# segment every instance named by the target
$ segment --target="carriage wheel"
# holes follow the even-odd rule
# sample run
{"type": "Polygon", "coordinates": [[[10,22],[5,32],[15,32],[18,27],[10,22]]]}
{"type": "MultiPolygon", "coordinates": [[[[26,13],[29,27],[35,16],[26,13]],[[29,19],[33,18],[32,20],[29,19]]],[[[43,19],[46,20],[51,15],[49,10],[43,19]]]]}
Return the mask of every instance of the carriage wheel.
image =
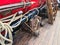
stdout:
{"type": "Polygon", "coordinates": [[[36,16],[34,18],[30,20],[29,24],[31,28],[32,34],[34,34],[36,36],[40,35],[39,34],[39,30],[38,30],[40,27],[40,17],[36,16]]]}
{"type": "Polygon", "coordinates": [[[35,17],[31,19],[27,22],[26,22],[23,24],[22,24],[20,28],[22,29],[20,30],[25,30],[26,31],[34,36],[36,36],[36,38],[39,34],[39,30],[38,30],[40,27],[40,20],[41,20],[39,16],[36,15],[35,17]]]}
{"type": "Polygon", "coordinates": [[[51,24],[53,24],[53,22],[55,19],[57,12],[57,4],[56,0],[47,0],[47,5],[48,17],[49,18],[48,22],[51,24]]]}

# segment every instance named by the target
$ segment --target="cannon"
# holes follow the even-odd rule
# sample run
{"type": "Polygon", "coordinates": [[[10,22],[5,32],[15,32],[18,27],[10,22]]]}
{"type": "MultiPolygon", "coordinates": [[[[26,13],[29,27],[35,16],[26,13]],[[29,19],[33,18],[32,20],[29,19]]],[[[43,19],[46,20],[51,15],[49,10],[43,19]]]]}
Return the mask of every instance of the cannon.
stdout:
{"type": "Polygon", "coordinates": [[[13,41],[13,36],[16,31],[20,29],[25,30],[27,30],[31,32],[31,34],[35,35],[36,36],[40,35],[39,34],[39,30],[38,30],[40,27],[41,22],[39,22],[43,19],[46,19],[47,18],[49,23],[52,24],[53,24],[54,21],[56,16],[57,10],[57,5],[56,0],[22,0],[24,1],[20,0],[12,0],[14,1],[9,0],[9,1],[10,2],[6,3],[8,1],[8,0],[6,0],[6,2],[4,2],[2,0],[0,1],[4,3],[0,3],[1,7],[0,5],[0,30],[1,28],[0,35],[0,39],[1,37],[0,41],[0,45],[3,45],[8,44],[12,45],[13,41]],[[52,3],[53,2],[55,3],[52,3]]]}

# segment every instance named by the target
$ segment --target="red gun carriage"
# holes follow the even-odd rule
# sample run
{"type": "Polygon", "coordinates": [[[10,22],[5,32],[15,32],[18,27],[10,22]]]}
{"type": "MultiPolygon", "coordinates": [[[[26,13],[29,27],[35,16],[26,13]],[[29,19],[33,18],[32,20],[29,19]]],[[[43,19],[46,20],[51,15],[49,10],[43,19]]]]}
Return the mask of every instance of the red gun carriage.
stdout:
{"type": "Polygon", "coordinates": [[[0,42],[1,45],[4,45],[4,44],[9,44],[9,42],[11,42],[10,44],[12,45],[12,41],[13,39],[12,39],[12,34],[10,34],[16,32],[17,30],[14,29],[18,27],[21,28],[22,30],[29,30],[32,34],[34,34],[34,35],[38,35],[39,33],[38,33],[39,31],[38,30],[40,26],[41,22],[41,20],[47,18],[48,19],[48,21],[50,24],[53,24],[54,19],[55,21],[56,13],[57,13],[57,1],[56,0],[5,0],[5,1],[4,0],[0,0],[0,29],[1,31],[0,31],[0,36],[1,38],[0,39],[2,40],[0,42]],[[2,42],[1,42],[2,41],[2,42]],[[8,42],[7,42],[8,41],[8,42]],[[6,42],[7,42],[7,43],[6,42]]]}

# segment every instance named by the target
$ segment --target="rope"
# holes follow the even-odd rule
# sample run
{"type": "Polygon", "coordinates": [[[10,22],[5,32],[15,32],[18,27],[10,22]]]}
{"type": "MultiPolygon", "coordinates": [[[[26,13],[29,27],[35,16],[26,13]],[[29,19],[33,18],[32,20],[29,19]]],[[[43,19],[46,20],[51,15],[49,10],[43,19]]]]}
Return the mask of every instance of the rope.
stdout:
{"type": "Polygon", "coordinates": [[[13,17],[10,22],[7,23],[4,23],[2,21],[0,21],[0,43],[1,45],[12,45],[13,42],[13,36],[12,36],[13,29],[11,29],[17,27],[18,25],[20,25],[23,16],[19,16],[21,19],[19,20],[20,23],[18,23],[17,25],[12,27],[10,25],[14,20],[16,20],[18,17],[16,18],[16,15],[17,13],[15,13],[15,15],[13,15],[13,17]],[[5,30],[5,35],[4,36],[1,34],[1,32],[5,30]],[[9,44],[5,44],[5,41],[11,42],[9,44]],[[8,35],[9,36],[9,39],[6,37],[7,36],[7,34],[10,34],[8,35]],[[16,18],[16,19],[15,18],[16,18]]]}
{"type": "Polygon", "coordinates": [[[27,19],[26,22],[28,21],[28,16],[23,16],[27,19]]]}
{"type": "Polygon", "coordinates": [[[5,45],[5,41],[11,42],[9,43],[12,44],[13,42],[12,31],[14,30],[6,23],[2,23],[0,20],[0,27],[1,27],[0,30],[2,31],[6,30],[5,31],[5,35],[3,36],[0,31],[0,43],[1,45],[5,45]],[[7,38],[6,37],[8,33],[9,35],[9,39],[7,38]],[[2,27],[4,30],[1,29],[2,27]]]}

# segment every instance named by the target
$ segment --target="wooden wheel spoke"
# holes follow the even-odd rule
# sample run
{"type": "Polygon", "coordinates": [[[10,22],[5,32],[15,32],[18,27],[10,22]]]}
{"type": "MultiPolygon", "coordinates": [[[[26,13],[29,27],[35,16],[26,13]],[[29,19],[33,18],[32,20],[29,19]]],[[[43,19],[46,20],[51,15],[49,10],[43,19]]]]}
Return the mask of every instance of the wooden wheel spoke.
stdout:
{"type": "Polygon", "coordinates": [[[39,33],[38,29],[40,28],[39,22],[39,18],[41,17],[36,16],[32,19],[31,19],[29,24],[33,32],[32,33],[36,35],[37,37],[39,33]],[[38,32],[37,33],[37,31],[38,31],[38,32]]]}
{"type": "Polygon", "coordinates": [[[53,20],[55,20],[55,18],[57,11],[57,4],[56,0],[47,0],[47,8],[49,21],[52,25],[53,24],[53,20]],[[49,2],[49,3],[48,4],[48,2],[49,2]]]}

